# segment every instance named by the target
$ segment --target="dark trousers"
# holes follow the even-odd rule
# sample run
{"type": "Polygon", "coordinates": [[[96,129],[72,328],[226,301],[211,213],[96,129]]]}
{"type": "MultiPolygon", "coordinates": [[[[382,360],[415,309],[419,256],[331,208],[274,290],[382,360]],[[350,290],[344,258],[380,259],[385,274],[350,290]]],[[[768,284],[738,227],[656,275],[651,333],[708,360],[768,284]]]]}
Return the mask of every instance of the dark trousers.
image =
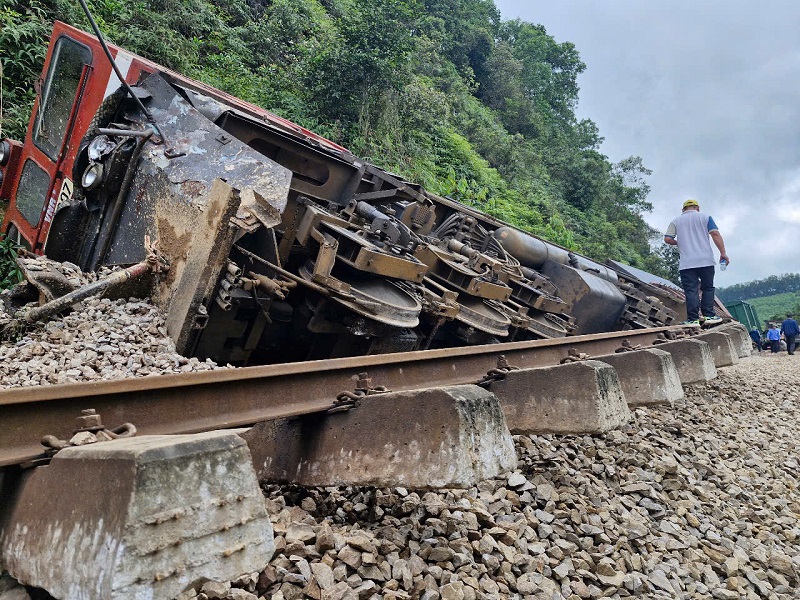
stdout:
{"type": "Polygon", "coordinates": [[[795,342],[796,336],[791,336],[785,335],[785,342],[786,340],[788,354],[794,354],[795,346],[795,342]]]}
{"type": "Polygon", "coordinates": [[[698,320],[701,312],[704,317],[714,317],[714,275],[715,271],[714,266],[709,266],[680,270],[680,281],[685,294],[687,315],[688,320],[698,320]]]}
{"type": "Polygon", "coordinates": [[[780,340],[770,340],[769,342],[770,344],[771,352],[774,353],[778,353],[780,349],[780,340]]]}

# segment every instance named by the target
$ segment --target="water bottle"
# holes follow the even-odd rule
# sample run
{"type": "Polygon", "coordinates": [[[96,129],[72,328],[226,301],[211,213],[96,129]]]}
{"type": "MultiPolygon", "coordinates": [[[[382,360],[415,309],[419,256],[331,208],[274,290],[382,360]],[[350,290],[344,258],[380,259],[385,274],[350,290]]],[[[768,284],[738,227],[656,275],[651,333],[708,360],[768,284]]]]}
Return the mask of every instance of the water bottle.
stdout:
{"type": "Polygon", "coordinates": [[[720,263],[719,261],[721,271],[725,271],[728,265],[728,261],[724,259],[720,259],[720,263]]]}

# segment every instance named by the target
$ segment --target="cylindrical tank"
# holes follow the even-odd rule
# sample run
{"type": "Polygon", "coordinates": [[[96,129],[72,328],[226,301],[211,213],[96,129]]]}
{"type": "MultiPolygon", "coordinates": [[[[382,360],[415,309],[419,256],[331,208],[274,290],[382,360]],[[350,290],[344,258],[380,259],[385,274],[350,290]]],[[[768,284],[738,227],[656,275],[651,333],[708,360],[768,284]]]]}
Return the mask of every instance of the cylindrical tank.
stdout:
{"type": "Polygon", "coordinates": [[[587,258],[534,237],[512,227],[504,226],[494,231],[493,235],[511,255],[521,262],[522,266],[540,270],[548,260],[594,274],[601,278],[614,283],[618,282],[617,274],[612,270],[587,258]]]}
{"type": "MultiPolygon", "coordinates": [[[[538,270],[548,259],[565,264],[566,254],[564,250],[564,257],[557,257],[555,252],[550,256],[548,245],[543,241],[528,235],[514,228],[505,226],[499,228],[493,232],[493,236],[500,242],[504,249],[517,259],[524,266],[538,270]]],[[[552,249],[561,250],[556,248],[552,249]]]]}

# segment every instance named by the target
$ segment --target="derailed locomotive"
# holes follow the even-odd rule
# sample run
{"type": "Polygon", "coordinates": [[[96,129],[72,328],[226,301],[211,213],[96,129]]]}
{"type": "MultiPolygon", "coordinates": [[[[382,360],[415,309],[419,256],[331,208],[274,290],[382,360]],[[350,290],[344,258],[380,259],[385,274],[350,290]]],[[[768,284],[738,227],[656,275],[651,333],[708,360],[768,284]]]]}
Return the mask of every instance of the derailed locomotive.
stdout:
{"type": "Polygon", "coordinates": [[[63,23],[56,23],[25,142],[2,141],[0,197],[10,200],[2,230],[31,251],[93,271],[102,266],[135,264],[146,257],[145,235],[158,240],[170,270],[151,281],[151,298],[166,312],[168,331],[182,354],[242,365],[272,363],[553,337],[673,324],[677,315],[659,299],[657,290],[619,279],[614,270],[517,229],[465,205],[434,194],[351,154],[347,149],[268,112],[115,47],[109,48],[115,63],[106,59],[100,40],[63,23]]]}

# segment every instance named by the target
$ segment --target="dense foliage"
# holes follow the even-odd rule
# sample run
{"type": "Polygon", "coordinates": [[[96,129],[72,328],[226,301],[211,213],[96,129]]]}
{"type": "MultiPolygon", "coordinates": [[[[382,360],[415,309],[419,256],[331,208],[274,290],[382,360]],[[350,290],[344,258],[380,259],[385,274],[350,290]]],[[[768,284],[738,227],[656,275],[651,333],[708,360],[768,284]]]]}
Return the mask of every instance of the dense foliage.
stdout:
{"type": "MultiPolygon", "coordinates": [[[[438,193],[463,201],[552,241],[601,261],[611,257],[666,277],[674,276],[667,267],[669,256],[650,248],[655,234],[641,216],[650,209],[646,177],[650,172],[636,156],[614,164],[598,150],[602,139],[594,122],[575,118],[578,95],[577,76],[586,68],[573,44],[556,42],[542,26],[517,20],[503,22],[491,0],[92,0],[88,2],[103,30],[112,42],[283,115],[344,145],[351,150],[438,193]]],[[[5,0],[0,12],[0,57],[6,68],[6,128],[9,134],[22,135],[51,22],[55,18],[89,29],[74,0],[5,0]]]]}
{"type": "Polygon", "coordinates": [[[777,294],[800,292],[800,273],[790,273],[792,274],[774,275],[764,279],[747,282],[717,289],[716,294],[723,302],[730,302],[738,300],[745,300],[749,301],[752,299],[773,296],[777,294]]]}
{"type": "Polygon", "coordinates": [[[800,273],[792,273],[778,276],[774,275],[767,278],[734,285],[716,290],[717,296],[724,302],[731,302],[743,299],[752,305],[762,319],[781,322],[787,313],[800,314],[800,273]]]}
{"type": "Polygon", "coordinates": [[[761,320],[775,321],[779,322],[783,320],[788,312],[789,313],[800,316],[800,292],[785,292],[765,297],[760,297],[748,300],[747,302],[752,305],[761,320]]]}
{"type": "Polygon", "coordinates": [[[4,236],[0,236],[0,289],[6,289],[22,281],[22,273],[16,262],[19,248],[17,244],[12,240],[4,236]]]}

